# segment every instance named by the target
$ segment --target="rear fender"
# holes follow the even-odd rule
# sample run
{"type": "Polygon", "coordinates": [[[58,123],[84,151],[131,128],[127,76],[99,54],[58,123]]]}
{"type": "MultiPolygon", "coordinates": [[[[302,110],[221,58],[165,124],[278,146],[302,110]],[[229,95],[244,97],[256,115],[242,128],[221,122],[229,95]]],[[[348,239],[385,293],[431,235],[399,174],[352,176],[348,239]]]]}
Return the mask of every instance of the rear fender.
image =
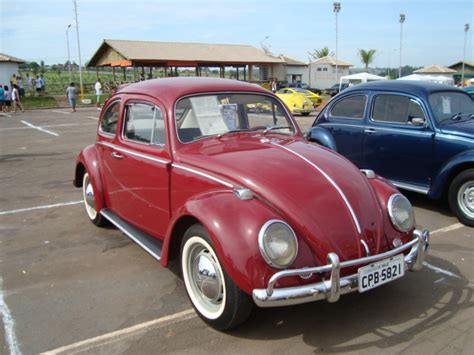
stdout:
{"type": "MultiPolygon", "coordinates": [[[[256,198],[249,200],[241,200],[231,191],[216,191],[193,197],[186,202],[184,206],[180,209],[171,223],[164,241],[161,262],[163,266],[167,266],[170,258],[171,253],[175,254],[177,250],[172,250],[180,247],[182,235],[173,231],[178,230],[184,232],[184,228],[180,228],[180,222],[185,221],[197,221],[205,227],[211,239],[217,255],[227,273],[238,287],[249,295],[254,288],[265,288],[268,280],[277,270],[270,267],[264,260],[260,253],[258,243],[258,234],[264,223],[272,219],[282,219],[276,212],[256,198]]],[[[314,266],[314,261],[307,245],[299,237],[299,251],[295,262],[292,267],[314,266]]]]}
{"type": "Polygon", "coordinates": [[[311,128],[307,135],[307,139],[312,142],[317,143],[321,145],[337,152],[337,146],[334,138],[330,132],[330,131],[325,128],[320,126],[316,126],[311,128]]]}
{"type": "Polygon", "coordinates": [[[98,212],[105,207],[104,196],[104,191],[100,171],[100,166],[99,162],[98,155],[95,145],[89,145],[81,151],[76,161],[75,176],[73,183],[74,187],[82,187],[83,177],[86,171],[87,171],[94,190],[95,207],[98,212]]]}

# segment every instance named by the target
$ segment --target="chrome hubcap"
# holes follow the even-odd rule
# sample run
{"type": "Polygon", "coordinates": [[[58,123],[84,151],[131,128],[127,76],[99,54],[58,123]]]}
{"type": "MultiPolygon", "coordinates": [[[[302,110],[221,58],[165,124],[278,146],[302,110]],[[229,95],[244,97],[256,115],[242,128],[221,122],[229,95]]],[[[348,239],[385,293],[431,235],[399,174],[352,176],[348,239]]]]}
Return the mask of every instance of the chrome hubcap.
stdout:
{"type": "Polygon", "coordinates": [[[219,303],[221,299],[221,293],[222,287],[220,277],[217,272],[217,266],[207,250],[202,250],[193,260],[192,270],[193,274],[192,276],[198,290],[213,303],[219,303]]]}
{"type": "Polygon", "coordinates": [[[86,209],[87,212],[90,219],[95,219],[97,215],[97,213],[95,207],[94,193],[92,185],[89,178],[88,174],[84,174],[83,185],[83,196],[86,209]]]}
{"type": "Polygon", "coordinates": [[[463,213],[470,218],[474,218],[474,181],[468,181],[461,186],[458,192],[458,197],[457,195],[458,204],[463,213]]]}

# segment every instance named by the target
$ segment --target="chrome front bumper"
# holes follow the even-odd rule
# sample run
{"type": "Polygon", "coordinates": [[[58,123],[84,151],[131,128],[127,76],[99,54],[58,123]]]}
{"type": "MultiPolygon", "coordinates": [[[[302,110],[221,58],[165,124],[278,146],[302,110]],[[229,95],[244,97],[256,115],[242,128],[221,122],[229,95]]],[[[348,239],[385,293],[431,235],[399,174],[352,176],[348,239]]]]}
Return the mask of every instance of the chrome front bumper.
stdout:
{"type": "Polygon", "coordinates": [[[257,289],[253,290],[253,300],[260,307],[273,307],[300,304],[325,299],[329,302],[334,302],[338,301],[341,295],[353,292],[358,291],[358,273],[340,278],[340,268],[344,268],[376,262],[402,253],[411,248],[410,252],[404,257],[405,270],[413,271],[417,271],[422,268],[424,259],[427,253],[429,244],[429,230],[415,230],[413,239],[409,242],[401,246],[381,254],[358,259],[340,262],[336,253],[329,253],[327,257],[328,261],[326,265],[317,267],[285,270],[275,273],[270,279],[266,289],[257,289]],[[301,286],[282,288],[275,289],[275,285],[278,280],[285,277],[294,276],[304,276],[310,274],[323,274],[328,272],[330,273],[329,279],[318,283],[301,286]]]}

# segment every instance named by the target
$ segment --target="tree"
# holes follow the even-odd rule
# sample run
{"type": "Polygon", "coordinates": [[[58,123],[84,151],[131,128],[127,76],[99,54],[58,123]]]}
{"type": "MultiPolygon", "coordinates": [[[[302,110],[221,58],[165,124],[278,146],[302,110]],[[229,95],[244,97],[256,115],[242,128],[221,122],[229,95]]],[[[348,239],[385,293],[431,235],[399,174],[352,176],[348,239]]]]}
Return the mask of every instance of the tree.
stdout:
{"type": "Polygon", "coordinates": [[[329,49],[327,46],[320,49],[314,49],[313,52],[308,52],[308,53],[313,59],[317,59],[322,58],[328,56],[334,56],[334,52],[329,50],[329,49]]]}
{"type": "Polygon", "coordinates": [[[39,65],[37,62],[34,61],[29,63],[29,67],[35,76],[37,74],[40,66],[39,65]]]}
{"type": "Polygon", "coordinates": [[[358,53],[360,57],[362,62],[365,66],[365,72],[368,72],[368,68],[369,64],[371,64],[375,58],[376,51],[375,49],[371,49],[367,51],[362,49],[359,49],[358,53]]]}

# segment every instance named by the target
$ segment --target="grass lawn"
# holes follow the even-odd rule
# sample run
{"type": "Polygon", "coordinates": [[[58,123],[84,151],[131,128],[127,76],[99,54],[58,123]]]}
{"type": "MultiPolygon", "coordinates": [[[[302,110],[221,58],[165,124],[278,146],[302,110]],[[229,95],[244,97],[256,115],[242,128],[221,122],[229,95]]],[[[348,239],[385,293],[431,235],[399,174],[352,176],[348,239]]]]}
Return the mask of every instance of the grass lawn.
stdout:
{"type": "Polygon", "coordinates": [[[58,106],[57,102],[55,98],[51,96],[46,96],[44,97],[26,97],[22,98],[21,102],[22,102],[24,109],[32,109],[47,108],[56,107],[58,106]]]}

